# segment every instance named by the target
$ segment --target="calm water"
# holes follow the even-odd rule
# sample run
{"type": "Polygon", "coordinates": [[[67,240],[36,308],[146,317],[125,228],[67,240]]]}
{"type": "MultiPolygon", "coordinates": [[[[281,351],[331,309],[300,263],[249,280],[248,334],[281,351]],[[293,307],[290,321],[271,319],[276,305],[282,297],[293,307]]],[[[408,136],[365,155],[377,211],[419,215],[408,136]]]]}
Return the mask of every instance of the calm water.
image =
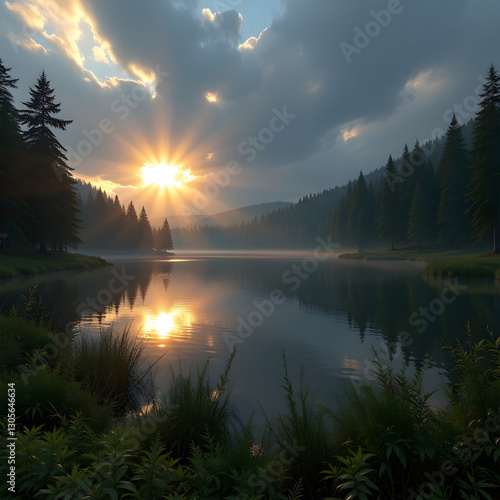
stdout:
{"type": "MultiPolygon", "coordinates": [[[[281,353],[286,350],[290,375],[298,383],[301,366],[305,369],[304,384],[314,393],[325,388],[321,396],[322,402],[332,402],[346,379],[369,373],[373,346],[380,352],[388,343],[396,365],[406,360],[413,369],[422,365],[425,359],[432,357],[431,368],[425,381],[427,389],[439,389],[443,382],[449,380],[449,355],[442,348],[444,342],[453,342],[456,337],[464,339],[465,325],[470,320],[474,334],[483,336],[488,326],[496,332],[500,332],[500,286],[491,280],[458,280],[454,283],[435,279],[423,280],[419,264],[392,262],[376,263],[340,260],[332,257],[321,263],[308,259],[305,271],[297,268],[309,254],[292,253],[288,254],[178,254],[169,261],[108,259],[114,262],[114,267],[88,272],[67,272],[41,276],[25,277],[0,282],[0,299],[15,302],[30,288],[37,284],[47,308],[52,309],[62,328],[69,322],[77,322],[78,329],[97,334],[102,327],[114,326],[118,331],[132,321],[132,331],[148,339],[146,354],[152,362],[165,353],[160,362],[156,382],[159,394],[168,389],[170,372],[167,368],[169,363],[186,371],[196,362],[202,363],[210,356],[212,380],[221,372],[228,358],[231,345],[238,347],[232,373],[234,385],[233,400],[245,417],[255,408],[257,422],[284,409],[281,389],[282,365],[281,353]]],[[[439,405],[439,395],[433,401],[439,405]]]]}

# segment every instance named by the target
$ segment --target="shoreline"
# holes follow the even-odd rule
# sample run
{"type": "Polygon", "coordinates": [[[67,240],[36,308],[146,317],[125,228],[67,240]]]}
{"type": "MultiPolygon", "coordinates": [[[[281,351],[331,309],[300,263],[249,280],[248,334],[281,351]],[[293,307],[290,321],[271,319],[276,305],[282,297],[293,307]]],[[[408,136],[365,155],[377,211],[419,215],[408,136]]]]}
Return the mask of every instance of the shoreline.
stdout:
{"type": "Polygon", "coordinates": [[[421,271],[425,276],[447,277],[492,278],[500,282],[500,254],[480,251],[484,248],[471,247],[455,250],[438,250],[433,247],[418,249],[414,247],[404,247],[394,250],[388,249],[360,252],[347,252],[339,255],[339,259],[362,260],[401,261],[420,262],[426,265],[421,271]]]}
{"type": "Polygon", "coordinates": [[[76,270],[94,269],[114,265],[100,257],[75,253],[66,253],[60,254],[52,253],[42,254],[25,251],[21,252],[17,251],[0,255],[0,279],[9,279],[24,276],[34,275],[65,271],[76,270]]]}

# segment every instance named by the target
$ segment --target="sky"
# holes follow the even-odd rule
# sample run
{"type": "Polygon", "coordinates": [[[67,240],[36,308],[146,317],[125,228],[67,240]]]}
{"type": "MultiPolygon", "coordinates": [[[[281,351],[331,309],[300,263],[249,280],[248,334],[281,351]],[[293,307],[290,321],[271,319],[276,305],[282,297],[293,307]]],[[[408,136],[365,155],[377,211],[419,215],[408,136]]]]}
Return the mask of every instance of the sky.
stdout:
{"type": "Polygon", "coordinates": [[[76,176],[102,187],[126,204],[132,199],[139,210],[143,204],[154,222],[165,215],[209,214],[231,208],[272,201],[297,201],[301,196],[337,186],[384,165],[389,155],[400,156],[405,143],[423,142],[445,133],[454,110],[462,124],[474,116],[483,79],[491,63],[500,70],[500,2],[496,0],[357,0],[121,0],[10,0],[0,3],[0,57],[19,83],[14,95],[20,109],[43,69],[63,106],[58,118],[74,120],[67,129],[56,134],[68,151],[68,161],[76,176]]]}

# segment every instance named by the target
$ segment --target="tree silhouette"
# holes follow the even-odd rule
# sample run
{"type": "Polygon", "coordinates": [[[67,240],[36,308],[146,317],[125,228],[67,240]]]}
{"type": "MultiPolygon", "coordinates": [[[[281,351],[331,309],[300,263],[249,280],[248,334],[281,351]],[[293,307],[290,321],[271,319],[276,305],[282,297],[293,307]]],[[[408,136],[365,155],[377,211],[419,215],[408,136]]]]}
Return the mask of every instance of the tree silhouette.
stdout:
{"type": "Polygon", "coordinates": [[[22,104],[27,107],[20,112],[21,122],[28,127],[23,136],[28,148],[28,178],[33,182],[28,201],[36,218],[35,235],[40,245],[40,252],[46,252],[49,243],[53,250],[62,251],[67,244],[75,248],[81,241],[78,236],[79,227],[77,218],[78,208],[74,186],[76,182],[73,177],[65,155],[66,150],[58,141],[51,128],[64,130],[73,120],[63,120],[53,117],[61,111],[61,104],[55,102],[54,91],[43,71],[36,83],[34,88],[30,88],[30,100],[22,104]]]}
{"type": "Polygon", "coordinates": [[[167,219],[165,218],[162,226],[156,235],[156,239],[155,246],[157,250],[166,251],[173,249],[173,243],[171,231],[169,224],[167,219]]]}
{"type": "Polygon", "coordinates": [[[139,244],[141,249],[146,250],[152,250],[154,242],[152,229],[144,206],[143,206],[140,214],[138,224],[139,244]]]}
{"type": "Polygon", "coordinates": [[[420,182],[418,181],[414,194],[410,211],[408,229],[408,238],[410,243],[417,244],[420,249],[422,244],[432,241],[432,229],[429,223],[430,216],[428,204],[426,202],[424,194],[421,188],[420,182]]]}
{"type": "Polygon", "coordinates": [[[483,92],[479,95],[482,99],[473,132],[472,148],[471,152],[473,156],[472,173],[468,198],[471,204],[469,211],[472,215],[472,228],[476,241],[482,241],[489,232],[493,229],[493,248],[495,253],[500,253],[500,78],[491,64],[486,82],[483,86],[483,92]]]}
{"type": "Polygon", "coordinates": [[[465,213],[467,208],[466,199],[466,191],[470,176],[469,160],[465,147],[465,141],[454,113],[446,135],[446,140],[438,171],[438,176],[441,188],[437,223],[439,232],[439,243],[453,245],[458,248],[461,242],[467,239],[469,232],[468,228],[469,218],[465,213]]]}
{"type": "MultiPolygon", "coordinates": [[[[17,79],[11,78],[10,73],[11,69],[5,67],[0,58],[0,233],[9,234],[9,242],[25,242],[24,231],[26,225],[29,221],[29,215],[27,206],[23,201],[23,191],[27,178],[24,167],[25,146],[20,125],[20,115],[14,104],[14,100],[10,90],[17,88],[17,79]]],[[[0,243],[3,247],[5,241],[2,237],[0,243]]]]}
{"type": "Polygon", "coordinates": [[[381,197],[379,211],[379,220],[380,236],[390,238],[392,251],[394,250],[397,236],[400,214],[400,206],[398,194],[394,180],[396,177],[396,168],[391,154],[386,165],[386,170],[382,187],[381,197]]]}

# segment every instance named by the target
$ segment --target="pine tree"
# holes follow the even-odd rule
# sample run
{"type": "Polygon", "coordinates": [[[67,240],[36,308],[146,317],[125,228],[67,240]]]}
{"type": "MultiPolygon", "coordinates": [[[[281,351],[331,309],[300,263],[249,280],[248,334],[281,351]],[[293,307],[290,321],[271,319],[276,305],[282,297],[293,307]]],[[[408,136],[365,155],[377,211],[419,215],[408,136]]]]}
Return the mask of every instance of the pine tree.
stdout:
{"type": "Polygon", "coordinates": [[[51,128],[64,130],[73,120],[63,120],[53,117],[61,111],[61,104],[55,102],[54,91],[43,71],[34,88],[30,88],[30,100],[22,104],[28,108],[20,112],[21,122],[29,127],[23,135],[28,148],[29,160],[29,177],[34,182],[29,198],[31,208],[36,217],[36,229],[35,234],[40,244],[40,252],[46,252],[49,242],[54,250],[61,251],[67,244],[75,248],[81,241],[78,236],[79,227],[77,218],[78,208],[74,186],[76,182],[73,177],[65,155],[66,150],[58,141],[51,128]]]}
{"type": "Polygon", "coordinates": [[[373,206],[372,194],[368,189],[365,179],[361,171],[353,189],[352,201],[349,214],[348,231],[350,239],[358,245],[358,252],[363,251],[364,245],[370,238],[372,230],[373,206]]]}
{"type": "Polygon", "coordinates": [[[173,243],[171,231],[169,224],[167,219],[165,218],[162,226],[157,234],[155,245],[156,249],[162,251],[167,251],[173,249],[173,243]]]}
{"type": "MultiPolygon", "coordinates": [[[[25,147],[20,126],[20,115],[14,104],[14,100],[10,90],[17,88],[17,79],[11,78],[10,73],[11,69],[5,67],[0,58],[0,233],[9,234],[9,242],[25,242],[24,227],[29,220],[29,215],[26,204],[22,202],[27,183],[27,178],[24,167],[24,161],[25,147]]],[[[2,237],[1,246],[6,242],[2,237]]]]}
{"type": "Polygon", "coordinates": [[[500,253],[500,78],[492,64],[489,69],[489,73],[481,95],[480,110],[477,115],[473,133],[471,154],[473,155],[472,174],[469,189],[468,199],[470,203],[469,211],[472,215],[472,228],[476,241],[482,241],[489,232],[493,229],[493,247],[495,253],[500,253]]]}
{"type": "Polygon", "coordinates": [[[437,223],[439,232],[439,243],[453,245],[458,248],[460,243],[468,239],[469,232],[468,228],[469,218],[465,213],[467,208],[466,199],[466,192],[470,176],[469,160],[465,147],[465,141],[454,113],[446,135],[446,140],[438,170],[438,176],[441,188],[437,223]]]}
{"type": "Polygon", "coordinates": [[[401,202],[401,214],[399,230],[405,235],[407,235],[410,209],[411,209],[412,200],[416,184],[413,176],[415,169],[412,164],[410,151],[407,144],[405,143],[399,167],[399,172],[401,183],[397,185],[401,202]]]}
{"type": "Polygon", "coordinates": [[[131,249],[138,248],[140,235],[139,232],[139,223],[136,211],[132,201],[131,201],[127,209],[126,214],[126,218],[124,228],[124,236],[123,238],[125,247],[131,249]]]}
{"type": "Polygon", "coordinates": [[[153,233],[144,205],[140,213],[138,224],[139,238],[139,247],[144,250],[151,250],[154,244],[153,237],[153,233]]]}
{"type": "Polygon", "coordinates": [[[429,208],[421,188],[420,182],[418,181],[413,198],[409,216],[408,233],[408,238],[411,244],[417,244],[419,248],[424,244],[432,241],[432,231],[429,225],[430,214],[429,208]]]}
{"type": "Polygon", "coordinates": [[[379,212],[379,221],[380,237],[386,237],[391,239],[391,249],[394,250],[399,226],[400,210],[400,206],[398,196],[394,182],[396,175],[396,167],[390,154],[386,167],[382,188],[379,212]]]}

